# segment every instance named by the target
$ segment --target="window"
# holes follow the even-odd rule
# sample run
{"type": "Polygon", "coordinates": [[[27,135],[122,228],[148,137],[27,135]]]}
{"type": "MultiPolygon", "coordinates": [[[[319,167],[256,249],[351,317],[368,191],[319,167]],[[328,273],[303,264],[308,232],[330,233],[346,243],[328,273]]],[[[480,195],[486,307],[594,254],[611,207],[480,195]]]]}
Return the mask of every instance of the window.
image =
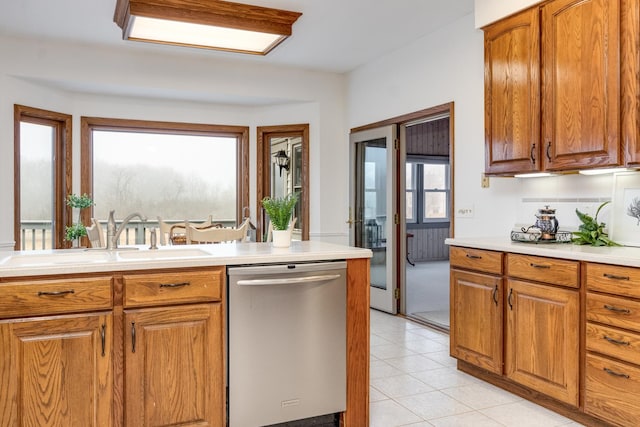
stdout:
{"type": "Polygon", "coordinates": [[[64,114],[18,105],[14,105],[14,115],[15,181],[14,185],[15,213],[14,230],[15,250],[35,250],[67,247],[68,243],[64,241],[64,231],[71,213],[64,200],[71,191],[71,116],[64,114]]]}
{"type": "MultiPolygon", "coordinates": [[[[96,204],[93,209],[93,217],[101,221],[106,221],[110,210],[116,210],[115,216],[117,221],[134,212],[139,212],[148,218],[146,224],[138,224],[134,238],[122,233],[120,244],[142,243],[146,241],[144,228],[148,225],[155,226],[158,217],[167,222],[202,221],[212,214],[214,222],[232,225],[240,224],[243,208],[248,205],[248,128],[244,127],[155,122],[144,122],[125,120],[89,118],[82,117],[82,150],[82,191],[91,194],[96,204]]],[[[82,220],[86,224],[90,221],[89,215],[82,220]]]]}
{"type": "Polygon", "coordinates": [[[415,224],[439,222],[448,222],[450,217],[449,209],[450,203],[450,170],[448,159],[421,157],[409,159],[406,164],[406,222],[415,224]]]}

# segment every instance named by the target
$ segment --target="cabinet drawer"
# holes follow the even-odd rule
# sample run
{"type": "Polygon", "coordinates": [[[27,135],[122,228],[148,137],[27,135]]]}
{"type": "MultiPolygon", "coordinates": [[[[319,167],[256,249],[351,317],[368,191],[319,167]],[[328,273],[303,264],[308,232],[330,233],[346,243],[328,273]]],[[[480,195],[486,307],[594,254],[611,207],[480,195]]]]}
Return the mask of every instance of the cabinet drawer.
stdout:
{"type": "Polygon", "coordinates": [[[593,321],[640,332],[640,302],[618,297],[604,295],[588,292],[586,299],[586,314],[587,320],[593,321]]]}
{"type": "Polygon", "coordinates": [[[636,426],[640,417],[640,407],[638,403],[640,399],[640,369],[624,363],[611,360],[591,354],[587,354],[586,362],[585,401],[585,412],[621,426],[636,426]]]}
{"type": "Polygon", "coordinates": [[[612,265],[588,263],[586,265],[586,285],[588,290],[595,290],[608,293],[636,298],[640,298],[640,268],[625,267],[612,265]]]}
{"type": "Polygon", "coordinates": [[[587,350],[598,352],[631,363],[640,364],[640,334],[623,331],[619,329],[595,324],[588,322],[586,326],[586,344],[587,350]]]}
{"type": "Polygon", "coordinates": [[[216,301],[222,300],[222,287],[224,283],[224,267],[195,271],[123,275],[124,287],[124,307],[148,306],[216,301]]]}
{"type": "Polygon", "coordinates": [[[502,252],[489,251],[485,250],[457,247],[450,247],[450,265],[463,268],[495,274],[502,274],[502,252]]]}
{"type": "Polygon", "coordinates": [[[575,288],[579,288],[579,262],[566,260],[508,253],[507,256],[507,274],[512,277],[575,288]]]}
{"type": "Polygon", "coordinates": [[[92,311],[101,310],[108,310],[112,308],[112,277],[107,275],[102,277],[23,281],[9,282],[0,284],[0,318],[6,318],[92,311]]]}

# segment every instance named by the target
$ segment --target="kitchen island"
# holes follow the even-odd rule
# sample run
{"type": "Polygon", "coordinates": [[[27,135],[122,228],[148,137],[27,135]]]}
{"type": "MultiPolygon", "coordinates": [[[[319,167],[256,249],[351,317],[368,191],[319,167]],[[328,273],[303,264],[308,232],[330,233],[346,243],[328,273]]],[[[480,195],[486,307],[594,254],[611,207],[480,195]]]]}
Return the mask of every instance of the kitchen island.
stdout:
{"type": "Polygon", "coordinates": [[[635,426],[640,415],[637,403],[640,399],[640,248],[579,246],[568,243],[527,243],[513,242],[506,238],[463,238],[446,240],[450,247],[450,279],[451,315],[450,352],[458,361],[458,369],[499,386],[589,426],[611,425],[622,426],[635,426]]]}
{"type": "Polygon", "coordinates": [[[0,252],[0,367],[0,425],[72,425],[105,426],[183,425],[224,426],[226,422],[226,322],[226,266],[346,260],[346,323],[347,327],[346,362],[346,410],[340,415],[344,426],[367,426],[369,402],[369,250],[319,242],[293,242],[291,248],[274,248],[267,243],[173,246],[152,250],[142,247],[111,250],[72,250],[21,252],[0,252]]]}

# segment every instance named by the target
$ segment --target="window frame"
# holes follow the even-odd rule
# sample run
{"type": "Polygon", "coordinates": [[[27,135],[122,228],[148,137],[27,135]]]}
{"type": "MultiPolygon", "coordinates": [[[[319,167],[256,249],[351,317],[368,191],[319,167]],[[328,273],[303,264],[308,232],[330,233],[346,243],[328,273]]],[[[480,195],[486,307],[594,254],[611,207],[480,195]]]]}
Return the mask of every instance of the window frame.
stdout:
{"type": "Polygon", "coordinates": [[[53,215],[52,222],[52,232],[53,236],[52,243],[54,249],[70,247],[71,243],[64,240],[65,227],[71,224],[72,209],[65,204],[66,196],[72,192],[72,115],[26,106],[14,103],[14,250],[20,250],[21,236],[21,199],[20,195],[21,187],[20,180],[21,174],[20,159],[21,149],[21,132],[20,128],[22,122],[50,126],[54,129],[53,154],[53,176],[54,187],[52,192],[53,202],[52,211],[53,215]]]}
{"type": "Polygon", "coordinates": [[[433,224],[442,224],[451,222],[451,213],[450,209],[451,197],[451,167],[448,157],[440,156],[407,156],[405,163],[415,165],[415,172],[414,176],[415,184],[415,189],[412,190],[406,189],[405,193],[413,192],[414,196],[414,220],[412,221],[405,217],[406,224],[414,228],[419,228],[433,224]],[[424,185],[424,164],[445,165],[446,169],[446,182],[445,189],[426,189],[424,185]],[[440,218],[430,219],[424,217],[426,198],[426,193],[445,193],[446,201],[446,218],[440,218]]]}
{"type": "MultiPolygon", "coordinates": [[[[170,122],[90,117],[81,116],[81,193],[93,194],[93,130],[147,133],[178,134],[199,136],[222,137],[233,137],[237,139],[237,146],[236,157],[237,161],[236,192],[236,221],[239,225],[242,220],[243,209],[249,206],[249,127],[226,125],[217,125],[175,122],[170,122]]],[[[82,221],[88,224],[93,214],[93,207],[82,211],[82,221]]]]}

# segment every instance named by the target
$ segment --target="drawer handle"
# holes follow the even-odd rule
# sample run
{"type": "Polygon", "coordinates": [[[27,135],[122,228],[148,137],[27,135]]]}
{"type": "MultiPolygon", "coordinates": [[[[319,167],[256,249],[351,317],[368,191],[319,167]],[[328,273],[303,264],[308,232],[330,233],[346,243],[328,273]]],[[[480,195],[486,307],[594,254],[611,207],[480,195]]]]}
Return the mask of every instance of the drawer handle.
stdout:
{"type": "Polygon", "coordinates": [[[530,263],[530,266],[534,268],[545,269],[550,269],[551,267],[550,265],[546,265],[540,264],[530,263]]]}
{"type": "Polygon", "coordinates": [[[605,304],[604,307],[606,309],[617,313],[630,314],[631,312],[631,310],[623,308],[619,308],[614,306],[608,305],[610,304],[605,304]]]}
{"type": "Polygon", "coordinates": [[[603,277],[614,280],[626,280],[626,281],[630,280],[630,277],[628,276],[620,276],[612,274],[605,273],[604,272],[603,277]]]}
{"type": "Polygon", "coordinates": [[[607,373],[613,376],[620,377],[628,379],[631,377],[627,374],[616,372],[606,367],[602,369],[607,373]]]}
{"type": "Polygon", "coordinates": [[[472,259],[482,259],[482,257],[478,255],[470,254],[467,253],[466,256],[467,258],[472,259]]]}
{"type": "Polygon", "coordinates": [[[190,282],[182,282],[180,283],[175,283],[159,284],[160,288],[176,288],[180,287],[189,286],[190,284],[190,282]]]}
{"type": "Polygon", "coordinates": [[[605,335],[602,337],[607,341],[613,344],[619,345],[623,345],[627,346],[630,345],[630,342],[623,341],[612,338],[605,335]]]}
{"type": "Polygon", "coordinates": [[[74,289],[69,289],[71,290],[57,291],[40,291],[38,292],[38,296],[63,296],[69,294],[74,294],[74,289]]]}

